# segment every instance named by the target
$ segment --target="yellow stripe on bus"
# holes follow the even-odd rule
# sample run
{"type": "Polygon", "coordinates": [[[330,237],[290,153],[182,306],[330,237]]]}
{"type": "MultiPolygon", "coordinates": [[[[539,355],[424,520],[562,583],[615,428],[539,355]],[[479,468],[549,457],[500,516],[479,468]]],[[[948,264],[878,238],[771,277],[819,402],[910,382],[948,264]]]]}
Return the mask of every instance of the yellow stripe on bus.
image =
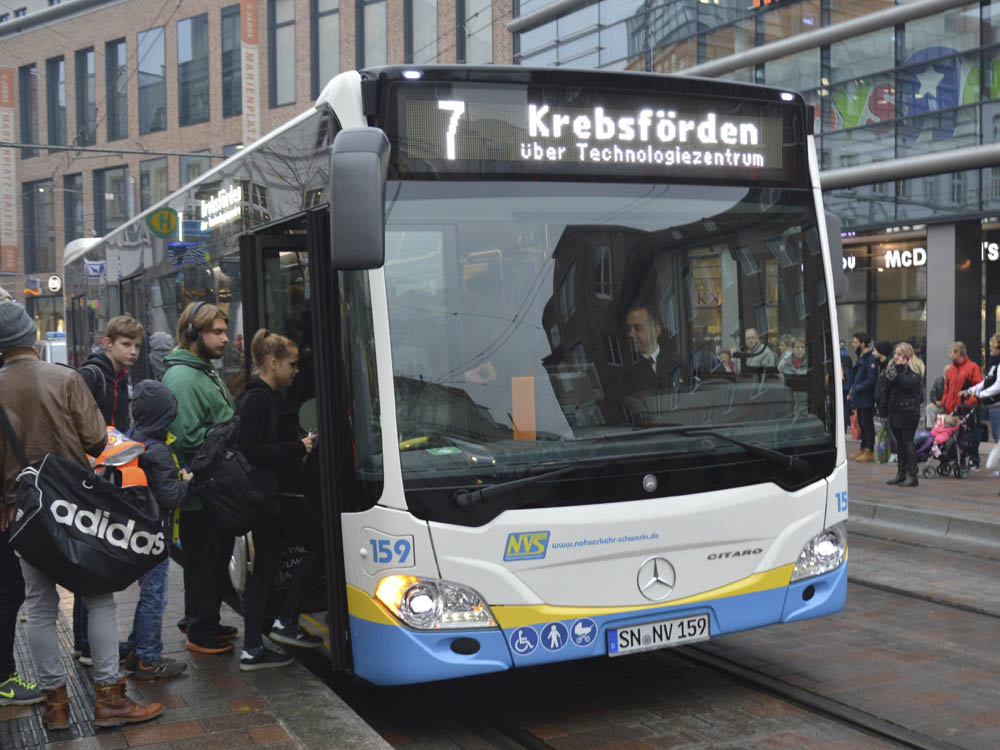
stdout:
{"type": "Polygon", "coordinates": [[[346,585],[347,595],[348,611],[350,615],[380,624],[393,625],[402,624],[380,604],[365,592],[350,585],[346,585]]]}
{"type": "MultiPolygon", "coordinates": [[[[512,628],[556,621],[659,609],[666,607],[673,607],[757,592],[788,586],[794,566],[789,564],[766,572],[754,574],[738,581],[698,594],[674,601],[653,604],[612,607],[584,607],[537,605],[491,605],[491,609],[501,628],[512,628]]],[[[381,624],[390,625],[400,625],[399,621],[369,595],[360,589],[347,585],[348,610],[350,615],[381,624]]]]}

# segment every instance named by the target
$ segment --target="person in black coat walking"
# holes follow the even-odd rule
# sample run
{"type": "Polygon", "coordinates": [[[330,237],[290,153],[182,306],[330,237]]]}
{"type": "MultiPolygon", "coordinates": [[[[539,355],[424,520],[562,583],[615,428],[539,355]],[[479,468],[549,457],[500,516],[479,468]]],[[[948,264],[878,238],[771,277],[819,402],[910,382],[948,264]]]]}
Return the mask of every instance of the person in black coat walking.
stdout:
{"type": "Polygon", "coordinates": [[[279,558],[281,543],[287,534],[306,546],[306,554],[293,575],[281,612],[270,627],[269,638],[279,643],[313,648],[322,645],[322,640],[304,631],[298,623],[300,608],[309,585],[322,569],[323,557],[320,518],[303,493],[299,472],[300,462],[313,448],[315,435],[301,436],[297,420],[288,416],[278,389],[289,387],[297,374],[299,352],[294,342],[284,336],[261,329],[255,335],[251,344],[254,377],[238,404],[240,423],[239,448],[252,465],[271,472],[280,495],[280,512],[270,522],[252,528],[255,554],[253,568],[244,593],[244,647],[240,657],[241,672],[291,665],[292,659],[283,654],[263,647],[262,636],[266,608],[279,558]]]}
{"type": "Polygon", "coordinates": [[[924,366],[909,343],[901,342],[893,349],[893,360],[886,366],[881,389],[882,413],[886,414],[897,448],[897,475],[886,483],[907,487],[918,486],[916,455],[916,447],[914,441],[915,430],[920,420],[924,366]]]}

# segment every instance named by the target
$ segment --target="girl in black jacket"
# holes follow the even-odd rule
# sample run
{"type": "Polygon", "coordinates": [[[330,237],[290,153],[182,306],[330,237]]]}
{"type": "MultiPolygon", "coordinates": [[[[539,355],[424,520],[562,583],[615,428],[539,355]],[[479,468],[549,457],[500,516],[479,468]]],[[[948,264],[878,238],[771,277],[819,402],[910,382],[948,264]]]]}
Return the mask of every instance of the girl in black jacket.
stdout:
{"type": "Polygon", "coordinates": [[[897,449],[898,460],[896,477],[886,483],[907,487],[918,486],[914,434],[920,419],[924,366],[909,343],[901,342],[894,348],[892,361],[886,368],[882,389],[882,413],[887,416],[897,449]]]}
{"type": "Polygon", "coordinates": [[[315,436],[311,434],[301,437],[296,419],[288,417],[278,390],[290,386],[298,371],[298,348],[288,337],[262,329],[255,334],[251,346],[254,376],[238,405],[240,420],[240,449],[253,466],[270,471],[281,496],[280,513],[271,522],[252,529],[255,555],[253,569],[244,592],[244,647],[240,659],[240,670],[247,671],[290,665],[293,661],[287,655],[263,648],[262,635],[266,607],[279,559],[280,545],[287,534],[306,546],[307,552],[295,572],[279,616],[271,625],[269,637],[276,642],[313,648],[322,644],[322,640],[304,631],[298,623],[301,604],[311,582],[321,570],[323,559],[320,519],[304,498],[299,480],[299,461],[312,450],[315,436]]]}

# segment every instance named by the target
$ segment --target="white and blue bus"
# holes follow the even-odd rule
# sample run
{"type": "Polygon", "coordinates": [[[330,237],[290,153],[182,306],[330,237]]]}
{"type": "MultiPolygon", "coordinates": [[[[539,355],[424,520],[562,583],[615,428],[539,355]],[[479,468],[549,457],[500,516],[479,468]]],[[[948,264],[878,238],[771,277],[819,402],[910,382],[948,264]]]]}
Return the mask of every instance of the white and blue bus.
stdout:
{"type": "MultiPolygon", "coordinates": [[[[300,346],[302,372],[286,396],[303,429],[318,428],[319,440],[304,471],[324,517],[327,565],[318,614],[305,620],[325,635],[333,665],[378,685],[424,682],[588,657],[614,657],[837,612],[845,602],[847,485],[835,298],[839,234],[831,255],[807,108],[798,94],[730,82],[644,74],[553,69],[401,66],[346,72],[332,80],[311,108],[100,240],[75,241],[66,249],[66,286],[71,362],[81,360],[108,317],[127,310],[145,322],[151,343],[134,376],[157,375],[155,344],[172,335],[180,312],[190,301],[209,300],[228,310],[232,344],[217,366],[236,393],[247,375],[245,349],[258,326],[284,332],[300,346]]],[[[237,582],[252,540],[240,540],[235,557],[237,582]]]]}

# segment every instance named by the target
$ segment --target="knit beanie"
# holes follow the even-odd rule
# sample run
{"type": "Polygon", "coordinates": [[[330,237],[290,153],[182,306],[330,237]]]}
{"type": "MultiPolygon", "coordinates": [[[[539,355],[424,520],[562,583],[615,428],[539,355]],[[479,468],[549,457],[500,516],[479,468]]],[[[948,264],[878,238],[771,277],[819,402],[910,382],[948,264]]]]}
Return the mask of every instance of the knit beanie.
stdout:
{"type": "Polygon", "coordinates": [[[882,340],[876,343],[875,348],[878,352],[884,356],[890,356],[892,352],[893,348],[891,342],[887,340],[882,340]]]}
{"type": "Polygon", "coordinates": [[[35,345],[37,338],[37,330],[36,325],[23,306],[11,301],[0,302],[0,352],[17,347],[29,347],[35,345]]]}

